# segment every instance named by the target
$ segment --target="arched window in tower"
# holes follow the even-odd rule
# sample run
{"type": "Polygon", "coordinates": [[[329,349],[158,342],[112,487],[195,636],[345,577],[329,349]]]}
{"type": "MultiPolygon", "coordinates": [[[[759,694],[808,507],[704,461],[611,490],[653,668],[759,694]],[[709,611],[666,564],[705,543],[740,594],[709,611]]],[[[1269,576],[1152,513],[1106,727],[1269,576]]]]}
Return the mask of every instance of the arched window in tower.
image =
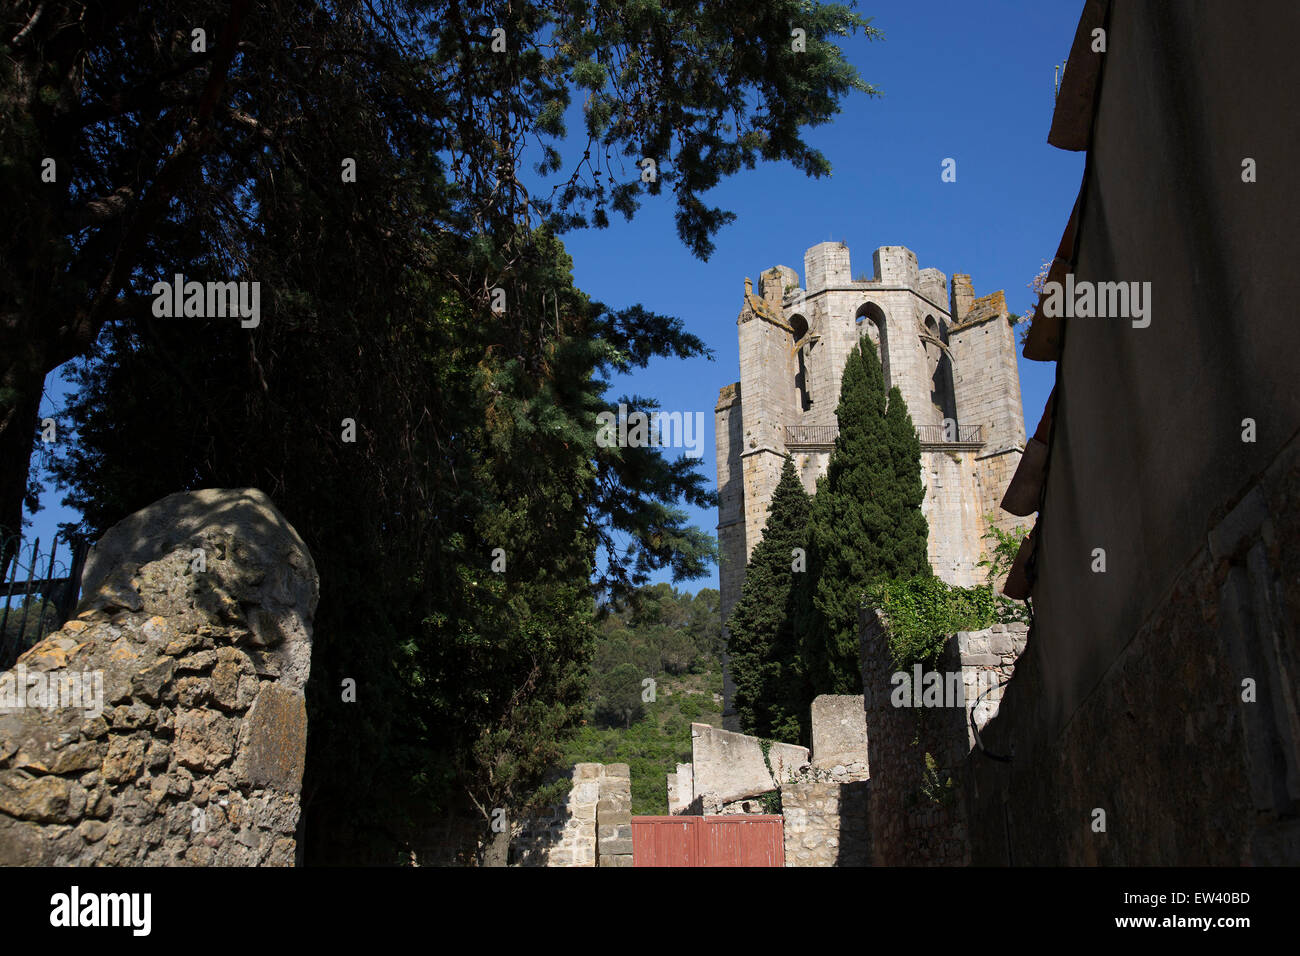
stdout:
{"type": "Polygon", "coordinates": [[[808,411],[813,404],[809,390],[806,353],[810,350],[810,344],[806,341],[809,328],[806,318],[799,314],[795,314],[790,319],[796,362],[796,372],[794,381],[798,406],[804,411],[808,411]]]}
{"type": "Polygon", "coordinates": [[[886,317],[882,309],[873,302],[866,302],[857,310],[856,317],[860,333],[865,330],[875,347],[881,363],[886,388],[891,387],[889,356],[888,327],[886,317]]]}
{"type": "Polygon", "coordinates": [[[937,370],[942,354],[942,350],[939,345],[939,331],[936,321],[932,315],[927,315],[924,320],[924,331],[926,338],[922,339],[927,359],[929,375],[933,378],[937,370]]]}
{"type": "Polygon", "coordinates": [[[955,396],[953,382],[951,357],[946,348],[947,340],[946,334],[932,315],[927,315],[924,320],[922,341],[926,353],[932,403],[940,420],[949,419],[956,419],[955,396]]]}

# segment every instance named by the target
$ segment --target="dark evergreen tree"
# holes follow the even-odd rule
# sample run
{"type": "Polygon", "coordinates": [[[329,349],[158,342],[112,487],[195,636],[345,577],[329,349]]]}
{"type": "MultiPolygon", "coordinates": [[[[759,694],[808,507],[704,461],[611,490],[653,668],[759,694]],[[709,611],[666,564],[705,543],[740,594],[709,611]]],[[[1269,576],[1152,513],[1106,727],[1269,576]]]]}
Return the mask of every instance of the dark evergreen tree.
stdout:
{"type": "Polygon", "coordinates": [[[884,379],[874,344],[865,336],[849,356],[843,375],[837,413],[839,432],[826,475],[821,478],[812,502],[809,531],[809,574],[797,597],[796,623],[809,680],[808,695],[862,693],[857,628],[861,595],[872,581],[930,573],[926,553],[927,524],[920,510],[922,498],[919,471],[919,444],[905,406],[896,388],[890,392],[896,408],[888,415],[884,379]]]}
{"type": "Polygon", "coordinates": [[[642,200],[672,196],[680,238],[700,257],[731,214],[704,201],[722,179],[763,160],[789,160],[812,176],[830,169],[802,132],[831,118],[849,90],[869,90],[832,39],[869,26],[845,7],[780,0],[700,6],[629,4],[609,16],[596,5],[542,0],[525,4],[249,3],[90,4],[84,0],[22,0],[1,8],[0,203],[12,222],[0,249],[0,527],[19,526],[45,373],[78,357],[62,462],[52,470],[91,535],[168,492],[201,487],[261,486],[306,539],[323,579],[314,637],[303,842],[310,863],[405,860],[414,818],[466,798],[482,810],[523,807],[583,706],[592,647],[591,591],[630,592],[663,567],[685,580],[702,575],[713,548],[678,505],[714,503],[693,459],[669,460],[653,447],[605,448],[596,441],[595,416],[616,404],[608,379],[660,357],[704,355],[705,347],[678,322],[635,306],[611,311],[577,290],[558,234],[634,214],[642,200]],[[179,273],[195,279],[257,281],[263,293],[260,325],[153,316],[151,284],[179,273]],[[656,159],[656,178],[619,172],[619,160],[656,159]],[[807,32],[807,53],[791,52],[787,40],[792,15],[807,32]],[[564,129],[573,96],[583,101],[581,138],[564,129]],[[341,679],[357,681],[358,704],[340,701],[341,679]],[[340,441],[342,419],[354,420],[356,442],[340,441]],[[509,36],[507,52],[491,49],[496,26],[509,36]],[[504,312],[488,305],[497,288],[507,295],[504,312]]]}
{"type": "Polygon", "coordinates": [[[891,527],[892,545],[887,549],[893,557],[892,571],[886,576],[898,579],[932,574],[928,559],[928,523],[921,509],[924,498],[924,490],[920,470],[920,442],[912,419],[899,389],[895,386],[889,390],[885,426],[894,467],[895,493],[898,504],[895,510],[896,520],[891,527]]]}
{"type": "MultiPolygon", "coordinates": [[[[804,140],[805,129],[829,122],[851,90],[874,93],[834,44],[839,36],[881,34],[845,5],[775,0],[699,4],[530,2],[332,2],[172,0],[166,4],[96,3],[85,0],[14,0],[0,5],[0,204],[8,225],[0,241],[0,525],[13,533],[37,497],[28,477],[45,375],[63,362],[92,353],[102,328],[149,316],[151,281],[179,272],[212,280],[260,279],[241,248],[259,237],[258,208],[288,202],[309,228],[315,222],[300,205],[305,191],[350,230],[382,241],[401,237],[410,217],[428,249],[442,237],[477,238],[510,263],[530,254],[527,242],[511,243],[541,221],[552,234],[633,215],[646,196],[672,195],[680,238],[701,258],[712,251],[712,236],[734,216],[705,200],[723,179],[759,162],[788,160],[811,176],[830,173],[827,158],[804,140]],[[432,183],[437,201],[414,203],[384,194],[392,182],[388,153],[426,160],[405,173],[432,183]],[[575,97],[582,102],[581,147],[562,156],[575,97]],[[806,51],[792,50],[790,23],[806,32],[806,51]],[[639,163],[655,160],[654,180],[642,182],[639,163]],[[356,160],[350,182],[343,160],[356,160]],[[494,47],[499,27],[508,48],[494,47]]],[[[485,277],[449,248],[438,265],[463,298],[510,282],[504,267],[485,277]]]]}
{"type": "Polygon", "coordinates": [[[734,703],[743,732],[781,740],[799,740],[804,715],[804,679],[793,628],[793,600],[796,580],[806,573],[804,555],[794,551],[805,547],[810,502],[791,460],[786,460],[771,502],[763,537],[754,549],[748,564],[741,596],[728,621],[730,671],[735,684],[734,703]]]}

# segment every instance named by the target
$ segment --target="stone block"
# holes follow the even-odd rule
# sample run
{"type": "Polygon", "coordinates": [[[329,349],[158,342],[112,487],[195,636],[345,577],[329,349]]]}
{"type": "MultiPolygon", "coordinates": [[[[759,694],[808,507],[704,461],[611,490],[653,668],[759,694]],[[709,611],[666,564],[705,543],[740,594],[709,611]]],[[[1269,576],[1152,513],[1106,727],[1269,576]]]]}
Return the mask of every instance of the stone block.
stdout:
{"type": "Polygon", "coordinates": [[[266,683],[256,698],[244,722],[244,735],[235,769],[237,778],[256,788],[268,788],[295,794],[300,791],[305,759],[307,720],[305,701],[301,695],[277,684],[266,683]]]}
{"type": "Polygon", "coordinates": [[[575,784],[569,795],[569,805],[588,803],[594,804],[598,801],[600,794],[599,781],[595,779],[583,779],[575,784]]]}
{"type": "Polygon", "coordinates": [[[863,695],[821,695],[814,699],[811,710],[812,736],[812,765],[817,768],[833,767],[849,763],[867,761],[867,731],[863,695]]]}
{"type": "Polygon", "coordinates": [[[694,723],[692,727],[692,765],[696,797],[706,795],[720,803],[726,803],[767,792],[777,787],[774,774],[783,780],[809,762],[807,748],[781,743],[772,743],[765,762],[760,739],[755,737],[718,729],[706,724],[694,723]],[[772,771],[766,767],[770,761],[772,771]]]}

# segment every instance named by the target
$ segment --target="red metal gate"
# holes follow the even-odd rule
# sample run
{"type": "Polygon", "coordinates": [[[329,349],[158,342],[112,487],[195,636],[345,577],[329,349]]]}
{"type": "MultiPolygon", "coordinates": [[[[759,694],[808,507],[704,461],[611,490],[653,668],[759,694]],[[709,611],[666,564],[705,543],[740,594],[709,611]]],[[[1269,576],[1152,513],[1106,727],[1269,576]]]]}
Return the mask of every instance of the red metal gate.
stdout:
{"type": "Polygon", "coordinates": [[[703,866],[784,866],[783,816],[777,815],[719,815],[715,816],[636,816],[632,820],[634,866],[703,866]]]}

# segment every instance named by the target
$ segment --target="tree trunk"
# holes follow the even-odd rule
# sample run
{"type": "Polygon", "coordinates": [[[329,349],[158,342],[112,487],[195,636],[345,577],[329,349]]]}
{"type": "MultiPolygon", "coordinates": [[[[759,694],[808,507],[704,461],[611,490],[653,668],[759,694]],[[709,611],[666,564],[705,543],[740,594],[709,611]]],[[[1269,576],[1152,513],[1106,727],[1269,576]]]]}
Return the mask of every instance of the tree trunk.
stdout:
{"type": "Polygon", "coordinates": [[[508,829],[500,832],[493,832],[481,855],[481,866],[488,867],[504,867],[508,865],[508,854],[510,842],[510,834],[508,829]]]}
{"type": "MultiPolygon", "coordinates": [[[[24,362],[22,357],[12,355],[5,358],[0,366],[0,539],[16,538],[20,531],[41,397],[46,373],[34,362],[24,362]]],[[[8,547],[0,552],[0,569],[7,567],[10,555],[8,547]]]]}

